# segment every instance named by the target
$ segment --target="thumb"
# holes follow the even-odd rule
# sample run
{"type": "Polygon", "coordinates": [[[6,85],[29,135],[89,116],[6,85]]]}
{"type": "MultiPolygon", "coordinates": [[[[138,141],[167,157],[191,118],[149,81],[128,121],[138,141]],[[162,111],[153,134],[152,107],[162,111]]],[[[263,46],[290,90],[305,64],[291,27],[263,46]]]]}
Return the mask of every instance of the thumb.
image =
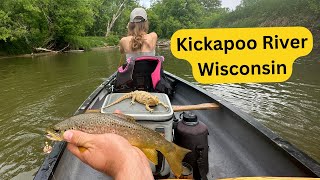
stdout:
{"type": "Polygon", "coordinates": [[[67,130],[69,131],[64,132],[63,137],[66,141],[77,146],[86,147],[86,146],[93,138],[91,134],[86,133],[79,131],[71,130],[67,130]]]}

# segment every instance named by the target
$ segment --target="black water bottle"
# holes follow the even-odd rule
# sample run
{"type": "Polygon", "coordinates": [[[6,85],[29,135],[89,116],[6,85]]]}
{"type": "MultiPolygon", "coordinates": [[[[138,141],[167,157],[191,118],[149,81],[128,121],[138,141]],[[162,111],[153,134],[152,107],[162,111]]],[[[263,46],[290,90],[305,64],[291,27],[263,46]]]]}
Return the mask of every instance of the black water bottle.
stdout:
{"type": "Polygon", "coordinates": [[[190,112],[182,112],[182,120],[178,123],[174,133],[175,143],[180,146],[188,149],[193,151],[192,153],[188,153],[185,157],[183,161],[191,165],[193,169],[193,178],[197,180],[199,179],[206,180],[207,178],[207,174],[209,169],[208,158],[208,129],[206,125],[197,119],[196,115],[190,112]]]}

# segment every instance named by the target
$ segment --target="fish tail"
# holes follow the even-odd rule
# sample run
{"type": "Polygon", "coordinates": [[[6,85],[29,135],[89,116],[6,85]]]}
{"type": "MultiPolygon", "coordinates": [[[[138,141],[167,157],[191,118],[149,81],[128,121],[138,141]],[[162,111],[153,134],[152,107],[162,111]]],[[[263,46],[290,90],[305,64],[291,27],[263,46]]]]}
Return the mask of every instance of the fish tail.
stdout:
{"type": "Polygon", "coordinates": [[[172,171],[176,177],[180,177],[182,173],[183,170],[182,165],[182,161],[187,153],[191,152],[190,150],[186,149],[176,145],[177,144],[173,144],[174,148],[174,150],[170,151],[165,154],[164,155],[169,164],[172,171]]]}

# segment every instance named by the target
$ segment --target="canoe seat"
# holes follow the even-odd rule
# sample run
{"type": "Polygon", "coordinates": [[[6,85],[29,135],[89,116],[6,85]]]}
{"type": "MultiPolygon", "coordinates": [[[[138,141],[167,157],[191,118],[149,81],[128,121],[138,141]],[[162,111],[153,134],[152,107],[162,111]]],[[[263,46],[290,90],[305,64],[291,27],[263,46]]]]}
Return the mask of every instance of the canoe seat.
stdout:
{"type": "Polygon", "coordinates": [[[133,85],[134,89],[138,90],[142,90],[152,92],[154,92],[154,88],[153,88],[151,75],[154,71],[157,65],[157,62],[155,61],[136,61],[135,64],[132,77],[133,81],[133,85]]]}
{"type": "Polygon", "coordinates": [[[161,79],[160,75],[162,70],[161,67],[161,62],[163,61],[163,57],[151,56],[142,56],[138,57],[127,59],[127,63],[118,68],[118,70],[115,85],[115,92],[128,92],[136,90],[141,90],[145,91],[154,92],[156,85],[161,79]]]}

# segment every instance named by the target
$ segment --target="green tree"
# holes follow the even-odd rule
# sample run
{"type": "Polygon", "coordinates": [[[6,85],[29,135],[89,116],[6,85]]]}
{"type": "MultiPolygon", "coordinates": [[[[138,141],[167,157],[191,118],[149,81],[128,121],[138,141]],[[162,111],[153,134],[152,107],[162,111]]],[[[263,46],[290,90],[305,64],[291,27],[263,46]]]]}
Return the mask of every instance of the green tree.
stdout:
{"type": "Polygon", "coordinates": [[[119,15],[116,20],[112,27],[109,29],[111,30],[113,34],[123,34],[124,30],[126,30],[126,26],[129,20],[129,15],[132,9],[138,6],[138,1],[136,0],[93,0],[92,3],[93,10],[94,14],[94,22],[93,26],[88,29],[87,34],[90,35],[98,36],[102,36],[106,35],[108,24],[110,24],[112,21],[113,16],[119,15]],[[117,14],[118,11],[121,14],[117,14]]]}
{"type": "Polygon", "coordinates": [[[0,9],[2,9],[0,13],[1,20],[0,22],[1,26],[0,35],[1,39],[5,41],[18,41],[27,44],[29,47],[34,48],[40,46],[51,48],[61,48],[74,41],[79,36],[83,36],[87,27],[93,25],[93,13],[90,4],[90,0],[3,0],[0,4],[0,9]]]}
{"type": "Polygon", "coordinates": [[[247,7],[253,5],[254,5],[261,0],[241,0],[240,7],[247,7]]]}
{"type": "Polygon", "coordinates": [[[198,0],[198,4],[199,2],[203,7],[206,10],[203,12],[208,13],[208,10],[210,14],[210,11],[214,11],[221,6],[221,1],[217,0],[198,0]]]}
{"type": "Polygon", "coordinates": [[[48,20],[50,31],[50,37],[53,37],[53,43],[59,48],[61,48],[72,42],[76,41],[79,36],[85,36],[86,28],[92,26],[94,21],[93,16],[93,11],[90,5],[90,0],[56,0],[54,1],[50,1],[47,5],[48,13],[48,20]]]}
{"type": "Polygon", "coordinates": [[[151,15],[152,19],[157,23],[151,26],[151,30],[157,31],[160,37],[166,38],[170,38],[171,36],[176,30],[184,28],[193,28],[202,27],[206,18],[214,13],[216,13],[221,4],[220,0],[174,0],[176,1],[168,0],[160,0],[153,3],[150,11],[154,11],[151,15]]]}
{"type": "Polygon", "coordinates": [[[6,41],[9,40],[14,40],[14,39],[22,37],[26,32],[26,29],[20,26],[16,23],[9,17],[9,13],[2,10],[0,10],[0,40],[6,41]]]}

